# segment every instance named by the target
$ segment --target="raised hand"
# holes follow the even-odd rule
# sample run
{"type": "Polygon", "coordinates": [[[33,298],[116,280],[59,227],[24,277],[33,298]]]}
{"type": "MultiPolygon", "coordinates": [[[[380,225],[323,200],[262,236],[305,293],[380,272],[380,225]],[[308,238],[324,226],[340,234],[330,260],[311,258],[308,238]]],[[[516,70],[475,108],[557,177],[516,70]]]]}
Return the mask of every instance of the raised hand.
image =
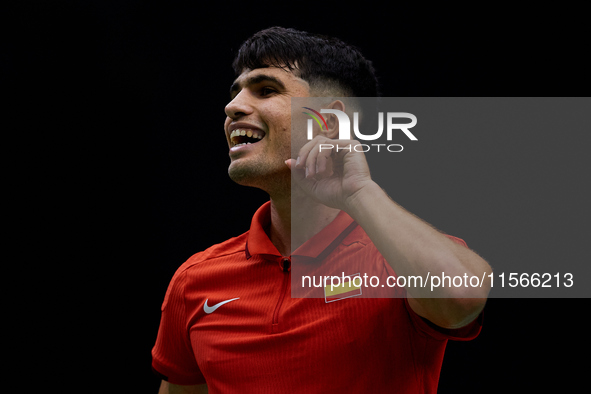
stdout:
{"type": "Polygon", "coordinates": [[[348,206],[354,201],[356,195],[365,187],[373,183],[364,153],[359,147],[360,143],[355,140],[335,140],[319,135],[306,143],[300,150],[297,159],[292,159],[285,161],[292,171],[292,179],[305,193],[319,202],[330,207],[347,211],[348,206]]]}

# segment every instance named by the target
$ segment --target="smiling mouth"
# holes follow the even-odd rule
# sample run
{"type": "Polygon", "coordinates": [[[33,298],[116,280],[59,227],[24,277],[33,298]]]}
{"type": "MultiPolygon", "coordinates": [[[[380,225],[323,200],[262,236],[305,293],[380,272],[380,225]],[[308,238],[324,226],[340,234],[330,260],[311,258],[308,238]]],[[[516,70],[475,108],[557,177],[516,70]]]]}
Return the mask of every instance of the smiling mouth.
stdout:
{"type": "Polygon", "coordinates": [[[245,129],[235,129],[230,135],[231,147],[235,147],[243,145],[252,144],[259,142],[265,135],[264,131],[259,130],[245,129]]]}

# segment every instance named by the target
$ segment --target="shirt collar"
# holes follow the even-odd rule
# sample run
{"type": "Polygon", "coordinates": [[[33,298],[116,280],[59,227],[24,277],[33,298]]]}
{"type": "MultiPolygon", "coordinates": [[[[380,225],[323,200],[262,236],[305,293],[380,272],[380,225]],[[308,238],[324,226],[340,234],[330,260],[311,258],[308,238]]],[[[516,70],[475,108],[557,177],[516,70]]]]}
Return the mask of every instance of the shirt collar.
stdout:
{"type": "Polygon", "coordinates": [[[247,260],[253,255],[265,255],[273,258],[277,257],[281,257],[281,255],[269,238],[266,231],[270,228],[271,220],[270,201],[268,201],[259,208],[255,213],[252,219],[250,228],[247,239],[245,250],[247,260]]]}
{"type": "MultiPolygon", "coordinates": [[[[324,257],[338,245],[358,224],[344,211],[340,211],[336,218],[318,233],[294,251],[293,255],[314,258],[324,257]]],[[[245,248],[246,258],[248,259],[253,255],[258,255],[275,260],[282,257],[267,235],[271,222],[270,201],[268,201],[257,210],[252,219],[249,233],[245,248]]]]}

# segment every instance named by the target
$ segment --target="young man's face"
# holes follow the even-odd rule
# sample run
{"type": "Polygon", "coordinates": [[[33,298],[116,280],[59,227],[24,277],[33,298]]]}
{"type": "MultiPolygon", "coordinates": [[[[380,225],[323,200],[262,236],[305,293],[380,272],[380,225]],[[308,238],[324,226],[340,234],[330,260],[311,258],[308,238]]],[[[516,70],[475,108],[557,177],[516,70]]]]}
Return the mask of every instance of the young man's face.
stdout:
{"type": "MultiPolygon", "coordinates": [[[[290,72],[280,68],[270,67],[244,71],[235,81],[231,90],[231,102],[224,108],[227,116],[224,127],[230,151],[231,162],[229,168],[229,175],[236,182],[243,185],[258,187],[270,193],[273,187],[285,187],[290,180],[290,172],[284,162],[291,157],[291,97],[309,97],[310,91],[308,83],[290,72]]],[[[289,182],[286,189],[289,191],[289,182]]]]}

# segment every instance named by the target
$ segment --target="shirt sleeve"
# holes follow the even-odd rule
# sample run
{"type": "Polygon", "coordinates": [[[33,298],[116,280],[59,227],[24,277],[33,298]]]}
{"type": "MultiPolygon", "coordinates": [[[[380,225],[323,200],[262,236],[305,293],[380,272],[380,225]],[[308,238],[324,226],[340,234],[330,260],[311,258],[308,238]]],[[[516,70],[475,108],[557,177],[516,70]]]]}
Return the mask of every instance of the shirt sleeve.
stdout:
{"type": "Polygon", "coordinates": [[[466,243],[463,239],[459,238],[446,234],[444,235],[453,241],[467,248],[468,248],[467,244],[466,243]]]}
{"type": "Polygon", "coordinates": [[[455,329],[447,329],[439,326],[420,316],[413,311],[408,302],[408,299],[404,298],[405,305],[413,325],[416,330],[433,338],[439,340],[469,341],[475,339],[479,334],[482,328],[483,316],[483,312],[481,312],[477,318],[467,325],[463,327],[455,329]]]}
{"type": "Polygon", "coordinates": [[[152,367],[157,374],[171,383],[181,385],[189,385],[204,384],[205,380],[197,364],[191,344],[186,316],[184,295],[186,270],[175,274],[168,287],[161,309],[161,320],[155,345],[152,350],[152,367]]]}
{"type": "MultiPolygon", "coordinates": [[[[407,299],[405,299],[405,304],[413,324],[417,330],[436,339],[443,340],[469,341],[477,337],[481,331],[483,319],[483,311],[479,314],[477,318],[467,325],[457,329],[448,329],[440,327],[415,313],[410,306],[407,299]]],[[[446,234],[447,237],[453,241],[467,248],[469,248],[463,239],[446,234]]]]}

